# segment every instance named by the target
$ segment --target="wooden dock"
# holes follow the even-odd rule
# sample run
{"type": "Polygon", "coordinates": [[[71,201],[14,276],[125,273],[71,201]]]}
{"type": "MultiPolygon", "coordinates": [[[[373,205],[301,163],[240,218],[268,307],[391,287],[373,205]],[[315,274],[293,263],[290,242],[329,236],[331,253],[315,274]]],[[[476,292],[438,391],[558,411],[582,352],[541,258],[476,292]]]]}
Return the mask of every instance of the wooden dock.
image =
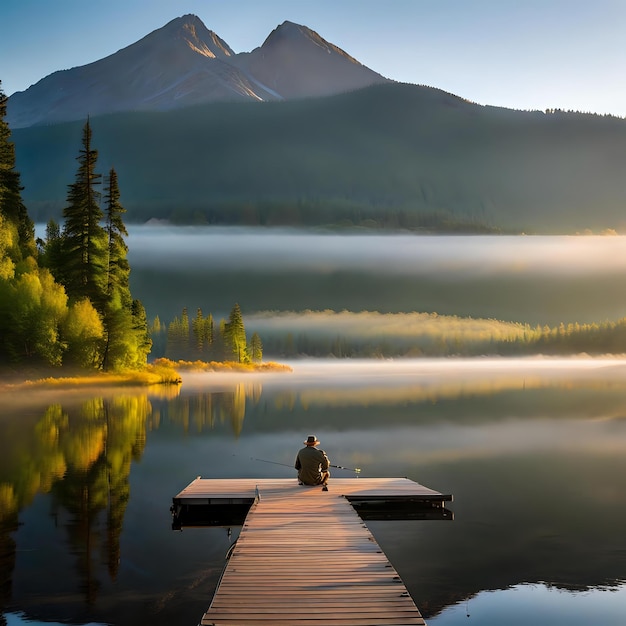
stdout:
{"type": "Polygon", "coordinates": [[[302,487],[293,479],[203,479],[199,477],[173,499],[173,512],[187,506],[238,505],[252,503],[209,608],[202,618],[201,626],[252,625],[269,626],[322,624],[328,626],[423,625],[425,622],[401,579],[350,502],[404,500],[439,507],[453,498],[406,479],[331,479],[327,493],[319,487],[302,487]]]}

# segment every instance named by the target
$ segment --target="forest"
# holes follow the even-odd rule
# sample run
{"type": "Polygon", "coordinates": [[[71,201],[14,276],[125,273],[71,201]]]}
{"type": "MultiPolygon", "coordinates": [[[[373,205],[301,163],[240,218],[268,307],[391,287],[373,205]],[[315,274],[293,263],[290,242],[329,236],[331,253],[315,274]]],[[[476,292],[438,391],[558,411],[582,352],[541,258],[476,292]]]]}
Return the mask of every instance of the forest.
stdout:
{"type": "MultiPolygon", "coordinates": [[[[217,103],[164,112],[130,112],[92,117],[103,162],[125,172],[124,199],[129,223],[142,223],[154,217],[178,224],[273,226],[339,226],[377,229],[459,233],[571,233],[589,229],[596,233],[611,228],[619,232],[626,228],[623,207],[626,200],[621,168],[626,152],[626,121],[613,117],[561,111],[518,111],[479,105],[440,90],[422,86],[391,83],[326,98],[257,103],[217,103]]],[[[31,216],[38,224],[60,214],[65,202],[65,182],[72,173],[78,122],[15,129],[14,134],[18,165],[26,184],[25,192],[31,216]]]]}
{"type": "MultiPolygon", "coordinates": [[[[38,369],[50,367],[103,371],[137,370],[145,367],[152,345],[145,310],[141,301],[132,297],[129,282],[130,268],[126,238],[128,234],[124,223],[117,172],[113,167],[104,178],[97,169],[98,152],[93,146],[90,120],[84,123],[74,182],[68,184],[62,225],[51,219],[47,225],[45,238],[35,238],[34,224],[22,199],[21,178],[15,164],[15,150],[10,129],[5,120],[7,98],[0,89],[0,366],[7,368],[38,369]]],[[[222,322],[214,335],[212,326],[204,325],[202,339],[220,346],[212,355],[224,360],[250,361],[240,309],[235,305],[229,322],[222,322]]],[[[261,344],[255,337],[250,351],[260,360],[261,344]]]]}
{"type": "Polygon", "coordinates": [[[22,196],[23,187],[9,127],[5,120],[7,99],[0,90],[0,366],[11,369],[60,368],[99,371],[137,370],[162,357],[176,361],[260,363],[264,355],[279,359],[307,357],[370,358],[546,354],[626,354],[626,320],[589,324],[562,324],[551,327],[414,312],[401,321],[402,332],[388,328],[399,314],[380,313],[371,330],[360,332],[359,313],[306,311],[292,314],[285,312],[253,313],[245,320],[252,334],[248,337],[240,304],[234,304],[227,319],[215,320],[212,314],[184,306],[181,315],[162,322],[157,315],[150,323],[142,302],[131,295],[126,225],[117,171],[112,166],[105,177],[98,170],[98,153],[93,144],[91,119],[82,128],[73,181],[69,177],[61,223],[49,219],[44,237],[36,238],[34,225],[22,196]]]}

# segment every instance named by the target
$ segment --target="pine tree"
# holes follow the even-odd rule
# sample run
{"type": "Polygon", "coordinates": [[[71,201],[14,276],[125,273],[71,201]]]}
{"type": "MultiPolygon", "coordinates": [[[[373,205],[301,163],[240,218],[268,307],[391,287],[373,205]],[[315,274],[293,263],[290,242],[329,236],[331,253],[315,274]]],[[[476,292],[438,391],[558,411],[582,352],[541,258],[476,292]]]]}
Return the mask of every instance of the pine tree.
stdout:
{"type": "Polygon", "coordinates": [[[214,332],[214,322],[212,314],[209,313],[204,319],[204,327],[203,331],[204,341],[204,357],[209,360],[214,358],[215,339],[214,332]]]}
{"type": "Polygon", "coordinates": [[[103,214],[99,206],[100,194],[95,187],[100,184],[101,175],[96,172],[96,167],[98,152],[91,147],[92,130],[88,119],[83,129],[82,147],[77,158],[79,165],[74,183],[69,186],[67,200],[68,204],[64,210],[62,278],[70,299],[89,298],[97,310],[101,312],[106,299],[107,277],[107,237],[105,229],[101,225],[103,214]]]}
{"type": "Polygon", "coordinates": [[[203,354],[205,346],[205,331],[204,333],[205,326],[203,314],[201,308],[197,308],[196,316],[192,321],[192,332],[194,341],[193,350],[195,358],[201,358],[203,354]]]}
{"type": "Polygon", "coordinates": [[[51,218],[46,225],[46,231],[45,240],[38,239],[37,243],[40,249],[38,257],[39,265],[48,268],[56,278],[58,282],[63,283],[62,276],[62,259],[63,249],[62,251],[63,242],[61,229],[58,223],[51,218]]]}
{"type": "Polygon", "coordinates": [[[129,282],[130,266],[127,259],[128,247],[125,241],[128,233],[123,221],[125,210],[121,204],[117,174],[112,167],[108,177],[108,184],[105,190],[105,229],[107,236],[107,274],[105,301],[102,312],[105,329],[105,343],[102,366],[103,370],[142,366],[145,363],[152,344],[149,333],[147,319],[144,308],[140,301],[132,299],[129,282]]]}
{"type": "Polygon", "coordinates": [[[137,299],[133,299],[131,306],[132,325],[136,344],[135,362],[134,365],[143,366],[146,362],[152,348],[152,341],[149,330],[147,314],[141,301],[137,299]]]}
{"type": "Polygon", "coordinates": [[[182,311],[181,322],[181,330],[180,339],[181,343],[180,352],[180,356],[177,358],[188,359],[190,356],[190,326],[187,307],[184,307],[182,311]]]}
{"type": "Polygon", "coordinates": [[[19,172],[15,168],[15,146],[10,140],[11,132],[5,119],[7,110],[7,98],[2,89],[0,80],[0,213],[16,228],[18,237],[15,248],[10,252],[14,261],[36,255],[36,251],[33,222],[29,217],[21,196],[22,189],[19,172]]]}
{"type": "Polygon", "coordinates": [[[213,316],[210,312],[204,319],[204,353],[205,359],[210,360],[215,358],[215,323],[213,320],[213,316]]]}
{"type": "Polygon", "coordinates": [[[224,333],[225,355],[226,360],[233,360],[237,362],[249,362],[245,329],[239,304],[235,304],[229,316],[229,320],[224,326],[224,333]]]}
{"type": "Polygon", "coordinates": [[[250,343],[249,352],[252,361],[260,363],[262,360],[263,353],[263,349],[261,339],[257,332],[252,335],[250,343]]]}
{"type": "Polygon", "coordinates": [[[132,301],[129,284],[130,266],[127,259],[128,247],[124,238],[129,236],[122,217],[126,211],[120,203],[120,195],[116,170],[111,168],[108,180],[108,186],[105,192],[105,214],[108,249],[107,262],[107,296],[110,300],[119,296],[121,305],[129,308],[132,301]]]}
{"type": "Polygon", "coordinates": [[[182,327],[180,319],[176,316],[168,325],[167,329],[167,333],[165,355],[168,359],[177,360],[181,358],[181,345],[182,327]]]}

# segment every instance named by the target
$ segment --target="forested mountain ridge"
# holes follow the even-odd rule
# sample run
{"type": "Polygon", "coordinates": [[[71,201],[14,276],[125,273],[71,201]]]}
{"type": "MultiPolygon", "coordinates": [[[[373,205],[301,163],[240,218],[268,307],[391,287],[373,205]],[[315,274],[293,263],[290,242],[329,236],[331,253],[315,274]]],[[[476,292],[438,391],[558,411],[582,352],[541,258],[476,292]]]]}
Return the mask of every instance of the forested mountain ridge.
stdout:
{"type": "Polygon", "coordinates": [[[24,91],[12,94],[8,101],[7,120],[12,129],[34,125],[83,120],[87,117],[123,111],[162,111],[182,108],[207,102],[268,101],[329,95],[388,81],[384,77],[366,67],[307,27],[286,21],[273,31],[261,46],[248,53],[236,53],[195,15],[186,15],[175,19],[136,42],[102,59],[86,65],[56,72],[45,77],[24,91]]]}
{"type": "Polygon", "coordinates": [[[479,105],[434,88],[396,83],[374,72],[308,28],[288,21],[278,26],[257,49],[237,54],[193,14],[175,19],[135,43],[95,63],[54,73],[8,99],[6,118],[13,132],[17,166],[24,186],[23,197],[32,218],[38,222],[60,217],[75,163],[74,140],[88,116],[99,138],[100,162],[121,172],[128,222],[141,222],[154,218],[180,223],[317,226],[331,224],[457,232],[529,232],[626,231],[626,121],[617,118],[558,111],[519,111],[479,105]]]}
{"type": "MultiPolygon", "coordinates": [[[[124,200],[129,223],[159,218],[179,223],[208,223],[260,225],[314,225],[337,224],[442,230],[489,230],[572,233],[586,229],[626,231],[626,120],[580,113],[520,111],[478,105],[431,87],[388,83],[334,96],[278,102],[209,103],[176,111],[123,113],[90,118],[99,139],[100,163],[123,172],[124,200]]],[[[84,120],[72,123],[13,130],[17,165],[22,176],[24,200],[34,221],[42,222],[59,215],[64,205],[67,181],[75,165],[75,139],[84,120]]]]}

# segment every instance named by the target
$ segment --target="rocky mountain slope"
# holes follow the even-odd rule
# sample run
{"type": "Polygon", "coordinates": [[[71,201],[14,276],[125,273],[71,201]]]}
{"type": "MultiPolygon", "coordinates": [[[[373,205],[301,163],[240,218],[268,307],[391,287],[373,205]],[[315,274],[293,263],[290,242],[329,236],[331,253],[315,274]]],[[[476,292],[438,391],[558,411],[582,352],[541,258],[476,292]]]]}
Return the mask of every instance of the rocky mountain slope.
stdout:
{"type": "Polygon", "coordinates": [[[119,111],[166,111],[204,103],[224,101],[267,101],[331,95],[388,81],[304,26],[285,21],[271,33],[262,45],[251,52],[237,54],[215,33],[209,30],[197,16],[187,15],[174,20],[135,43],[105,58],[90,64],[53,73],[24,91],[13,94],[9,99],[7,120],[12,128],[69,121],[119,111]]]}

